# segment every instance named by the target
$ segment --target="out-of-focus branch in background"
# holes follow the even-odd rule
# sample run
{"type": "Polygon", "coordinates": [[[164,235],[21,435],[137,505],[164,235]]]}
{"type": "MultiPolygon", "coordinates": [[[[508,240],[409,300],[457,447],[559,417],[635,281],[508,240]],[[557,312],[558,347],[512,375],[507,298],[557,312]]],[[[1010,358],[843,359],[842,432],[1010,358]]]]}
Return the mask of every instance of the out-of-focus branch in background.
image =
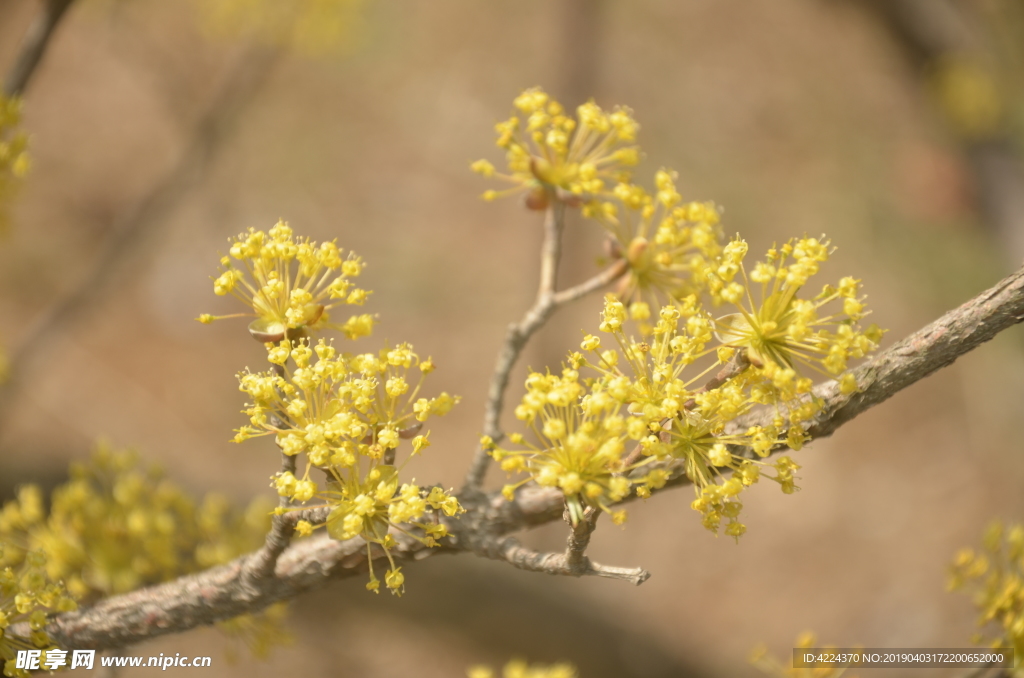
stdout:
{"type": "Polygon", "coordinates": [[[14,64],[4,83],[4,94],[9,97],[22,96],[32,76],[40,63],[54,32],[73,0],[42,0],[43,10],[30,26],[14,64]]]}
{"type": "Polygon", "coordinates": [[[1010,96],[1021,94],[999,87],[999,77],[989,69],[1000,60],[993,37],[974,4],[952,0],[857,0],[885,25],[900,44],[925,86],[933,90],[937,104],[943,111],[972,175],[983,221],[1004,256],[1009,270],[1016,268],[1024,258],[1024,161],[1019,140],[1014,139],[1006,115],[1010,96]],[[973,121],[958,119],[956,101],[951,98],[961,98],[963,106],[975,108],[980,119],[973,121]],[[961,92],[949,91],[957,86],[955,79],[962,81],[969,89],[961,92]],[[988,110],[976,110],[980,106],[987,106],[988,110]]]}
{"type": "Polygon", "coordinates": [[[48,343],[80,318],[106,293],[126,263],[139,254],[144,243],[174,212],[184,198],[203,181],[238,121],[265,81],[279,55],[276,49],[259,47],[248,49],[239,57],[205,111],[195,124],[191,136],[177,162],[146,193],[118,217],[98,256],[86,276],[73,286],[69,294],[55,302],[34,325],[12,355],[9,379],[0,387],[0,430],[27,373],[32,370],[36,358],[44,353],[48,343]]]}

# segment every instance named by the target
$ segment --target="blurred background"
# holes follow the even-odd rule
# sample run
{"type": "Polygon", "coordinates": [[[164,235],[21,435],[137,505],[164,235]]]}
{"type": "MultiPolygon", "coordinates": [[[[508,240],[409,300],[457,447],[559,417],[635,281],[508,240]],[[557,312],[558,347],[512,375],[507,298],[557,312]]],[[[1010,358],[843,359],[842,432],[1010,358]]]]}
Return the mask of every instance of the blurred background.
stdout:
{"type": "MultiPolygon", "coordinates": [[[[839,248],[821,277],[859,276],[889,345],[1000,280],[1024,260],[1024,6],[1014,0],[490,0],[296,2],[299,19],[258,13],[276,4],[251,0],[78,0],[71,5],[26,93],[23,127],[31,134],[32,169],[11,209],[11,228],[0,243],[0,340],[13,361],[12,377],[0,392],[0,493],[7,499],[19,482],[59,483],[70,460],[85,459],[97,437],[134,448],[196,494],[217,489],[242,502],[263,492],[279,461],[269,439],[229,443],[243,418],[235,373],[264,359],[239,320],[200,326],[197,314],[231,312],[231,303],[214,296],[210,279],[230,235],[287,219],[298,233],[331,240],[364,256],[378,330],[356,348],[408,340],[439,364],[429,386],[462,395],[462,404],[432,426],[433,447],[410,467],[418,480],[459,487],[480,433],[487,384],[505,328],[531,304],[536,288],[541,217],[512,200],[484,203],[478,195],[492,185],[467,171],[469,160],[501,160],[492,131],[522,89],[539,84],[573,107],[593,96],[601,106],[629,105],[641,125],[639,182],[664,165],[676,169],[683,197],[722,205],[725,232],[747,237],[753,253],[793,236],[826,233],[839,248]]],[[[976,544],[990,519],[1024,520],[1024,461],[1019,422],[1024,409],[1024,333],[1017,327],[797,454],[802,491],[787,497],[765,484],[745,495],[748,532],[738,543],[703,530],[687,488],[636,504],[624,529],[602,524],[589,553],[600,562],[648,568],[654,576],[640,588],[606,580],[553,578],[466,556],[410,564],[404,598],[369,595],[355,578],[294,602],[290,625],[296,640],[263,663],[244,655],[232,666],[222,659],[220,635],[209,629],[163,638],[125,653],[213,654],[216,674],[452,678],[476,662],[499,664],[512,657],[577,663],[582,678],[649,676],[753,676],[746,656],[759,641],[786,661],[798,633],[811,628],[824,643],[877,647],[964,647],[976,627],[969,596],[945,593],[947,567],[958,547],[976,544]]],[[[510,399],[518,399],[525,367],[555,365],[597,321],[597,296],[565,309],[531,344],[513,377],[510,399]]],[[[595,272],[602,238],[593,224],[570,221],[561,283],[571,285],[595,272]]],[[[0,70],[9,69],[42,2],[0,2],[0,70]]],[[[523,536],[533,548],[562,549],[565,526],[551,525],[523,536]]],[[[876,678],[916,673],[874,670],[876,678]]]]}

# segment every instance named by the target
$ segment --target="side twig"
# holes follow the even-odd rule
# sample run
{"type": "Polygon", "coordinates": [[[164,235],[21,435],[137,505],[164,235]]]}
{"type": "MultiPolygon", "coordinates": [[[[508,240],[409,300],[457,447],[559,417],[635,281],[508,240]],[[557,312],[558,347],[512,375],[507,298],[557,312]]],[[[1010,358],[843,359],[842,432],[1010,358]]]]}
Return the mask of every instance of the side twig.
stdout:
{"type": "MultiPolygon", "coordinates": [[[[290,520],[287,513],[273,515],[271,528],[266,537],[264,545],[261,549],[254,553],[246,565],[246,576],[255,583],[273,575],[276,564],[280,556],[288,546],[291,540],[297,520],[290,520]]],[[[296,457],[282,452],[282,473],[290,473],[294,475],[296,468],[296,457]]],[[[291,506],[290,498],[282,496],[279,500],[279,508],[286,509],[291,506]]]]}
{"type": "MultiPolygon", "coordinates": [[[[553,199],[546,213],[542,251],[540,284],[536,301],[519,322],[510,325],[500,352],[491,382],[485,412],[483,432],[497,443],[505,436],[500,426],[500,418],[503,408],[511,370],[526,344],[535,332],[542,327],[558,307],[576,300],[605,286],[623,275],[627,269],[627,263],[621,260],[587,281],[561,292],[555,292],[559,259],[561,254],[561,236],[564,229],[564,202],[553,199]]],[[[489,466],[490,456],[482,446],[477,449],[466,478],[465,485],[466,489],[480,489],[489,466]]]]}

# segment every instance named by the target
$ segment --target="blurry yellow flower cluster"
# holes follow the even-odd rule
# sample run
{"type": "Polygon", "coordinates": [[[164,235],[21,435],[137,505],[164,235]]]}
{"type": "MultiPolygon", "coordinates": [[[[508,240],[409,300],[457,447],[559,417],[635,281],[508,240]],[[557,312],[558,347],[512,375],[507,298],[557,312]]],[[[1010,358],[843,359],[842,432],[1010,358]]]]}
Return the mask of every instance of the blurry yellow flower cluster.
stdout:
{"type": "MultiPolygon", "coordinates": [[[[986,636],[979,634],[973,641],[996,647],[1013,647],[1018,667],[1023,664],[1020,658],[1024,655],[1024,526],[1018,524],[1007,527],[997,521],[987,529],[983,539],[983,551],[979,553],[972,549],[962,549],[956,556],[951,568],[950,590],[967,589],[973,593],[975,603],[979,609],[978,627],[993,625],[1001,628],[995,635],[986,636]]],[[[1024,675],[1024,668],[1019,668],[1012,675],[1024,675]]]]}
{"type": "MultiPolygon", "coordinates": [[[[224,496],[210,493],[198,502],[154,468],[140,469],[138,455],[128,450],[116,451],[100,444],[88,463],[71,464],[70,480],[54,489],[49,500],[49,512],[40,487],[32,485],[20,487],[17,498],[0,508],[0,544],[4,545],[0,566],[21,567],[39,552],[48,554],[42,566],[49,581],[65,581],[68,591],[76,598],[88,602],[107,595],[122,593],[226,562],[258,547],[269,529],[272,504],[265,498],[256,499],[243,511],[233,508],[224,496]]],[[[277,622],[261,613],[251,616],[250,628],[259,627],[264,638],[278,636],[277,622]]]]}
{"type": "Polygon", "coordinates": [[[265,44],[289,48],[310,56],[316,56],[344,50],[359,36],[364,0],[296,0],[292,2],[281,2],[277,0],[197,0],[207,27],[212,33],[229,37],[243,37],[265,44]]]}
{"type": "MultiPolygon", "coordinates": [[[[847,671],[848,665],[805,667],[793,667],[791,658],[781,662],[768,654],[767,647],[762,644],[754,648],[749,658],[750,662],[763,673],[780,678],[841,678],[847,671]]],[[[797,637],[794,648],[803,649],[818,648],[816,636],[810,632],[804,632],[797,637]]],[[[828,651],[837,649],[832,646],[822,646],[823,650],[828,651]]]]}
{"type": "Polygon", "coordinates": [[[6,208],[19,180],[27,174],[29,167],[29,159],[27,151],[28,137],[24,132],[18,131],[21,114],[21,100],[16,98],[8,98],[0,94],[0,233],[4,232],[8,225],[6,208]]]}
{"type": "Polygon", "coordinates": [[[222,496],[210,494],[199,503],[155,469],[140,469],[138,455],[131,451],[115,451],[100,445],[89,462],[72,464],[69,481],[53,490],[48,514],[41,489],[33,484],[21,487],[17,499],[0,508],[0,539],[7,543],[6,563],[18,562],[23,553],[38,550],[48,553],[47,570],[52,579],[65,581],[70,592],[80,599],[126,592],[227,561],[258,546],[269,528],[271,505],[265,500],[254,501],[246,512],[235,511],[222,496]]]}
{"type": "MultiPolygon", "coordinates": [[[[578,674],[574,666],[568,663],[560,663],[548,665],[537,664],[531,665],[522,660],[512,660],[506,664],[501,673],[501,678],[577,678],[578,674]]],[[[497,678],[498,674],[490,667],[484,666],[473,666],[467,672],[468,678],[497,678]]]]}
{"type": "MultiPolygon", "coordinates": [[[[242,262],[259,287],[249,286],[245,273],[227,265],[215,284],[215,291],[243,289],[237,296],[259,315],[258,327],[249,326],[252,335],[265,341],[270,369],[258,372],[244,371],[238,375],[241,390],[250,398],[244,411],[250,422],[236,431],[235,442],[271,434],[286,456],[306,455],[303,473],[280,472],[272,480],[279,495],[306,509],[315,499],[332,508],[326,522],[317,526],[301,519],[296,531],[303,536],[324,525],[335,539],[359,537],[382,548],[391,565],[384,582],[393,593],[401,594],[404,578],[390,553],[396,543],[389,531],[395,529],[433,547],[448,532],[439,515],[455,516],[464,511],[455,498],[440,488],[426,488],[398,481],[397,450],[403,440],[408,440],[412,451],[405,463],[429,445],[428,432],[420,433],[427,419],[447,414],[459,399],[444,392],[431,399],[420,394],[426,376],[435,369],[431,359],[422,360],[408,343],[382,349],[377,353],[350,354],[338,352],[330,341],[321,338],[313,346],[308,330],[337,329],[352,339],[372,332],[372,317],[358,315],[342,325],[329,324],[326,311],[335,303],[361,304],[370,292],[353,286],[350,280],[361,273],[362,261],[350,253],[346,259],[333,243],[317,244],[305,239],[293,240],[291,229],[281,222],[267,233],[251,231],[234,240],[231,255],[242,262]],[[411,534],[404,524],[420,530],[411,534]]],[[[379,590],[371,553],[370,590],[379,590]]]]}
{"type": "Polygon", "coordinates": [[[526,191],[527,206],[533,209],[544,209],[552,198],[551,191],[560,190],[574,196],[597,196],[607,192],[609,183],[628,181],[628,169],[639,161],[639,150],[635,143],[638,126],[629,109],[620,107],[610,112],[604,111],[592,101],[578,107],[575,118],[566,114],[564,107],[538,87],[524,91],[514,101],[516,112],[509,119],[496,124],[497,144],[506,154],[507,173],[498,171],[493,164],[485,160],[476,161],[470,166],[474,171],[486,177],[494,177],[513,184],[512,188],[502,191],[487,190],[483,197],[489,200],[526,191]]]}
{"type": "Polygon", "coordinates": [[[18,650],[51,648],[52,641],[44,630],[49,613],[77,610],[77,604],[68,594],[62,585],[55,582],[47,573],[47,556],[38,550],[18,554],[9,559],[7,543],[0,539],[0,663],[3,667],[3,676],[20,678],[30,676],[28,671],[16,668],[16,657],[18,650]],[[29,622],[30,637],[24,637],[10,633],[9,628],[19,622],[29,622]],[[9,560],[17,560],[17,565],[3,565],[9,560]]]}
{"type": "MultiPolygon", "coordinates": [[[[307,238],[293,238],[293,231],[283,220],[266,232],[251,229],[231,239],[230,255],[221,258],[221,273],[214,281],[214,292],[220,296],[231,294],[251,308],[252,313],[240,314],[257,317],[248,327],[253,336],[262,341],[279,341],[287,336],[292,339],[307,335],[309,331],[329,329],[339,330],[352,339],[371,334],[374,317],[367,315],[350,316],[344,324],[331,323],[329,311],[341,305],[363,305],[371,293],[354,285],[352,280],[360,275],[363,269],[362,259],[350,252],[347,256],[334,242],[315,243],[307,238]]],[[[221,318],[238,316],[216,316],[205,314],[199,317],[200,322],[209,323],[221,318]]]]}
{"type": "Polygon", "coordinates": [[[1000,82],[999,75],[988,64],[962,53],[948,54],[937,60],[932,69],[930,86],[940,108],[955,131],[964,137],[975,141],[993,137],[999,133],[1008,109],[1012,104],[1001,90],[1006,85],[1000,82]]]}

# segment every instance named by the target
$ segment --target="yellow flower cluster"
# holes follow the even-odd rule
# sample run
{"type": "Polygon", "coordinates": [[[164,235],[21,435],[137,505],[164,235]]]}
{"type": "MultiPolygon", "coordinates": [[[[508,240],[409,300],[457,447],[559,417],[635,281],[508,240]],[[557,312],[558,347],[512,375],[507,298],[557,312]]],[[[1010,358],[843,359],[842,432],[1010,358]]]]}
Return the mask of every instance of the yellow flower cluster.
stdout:
{"type": "Polygon", "coordinates": [[[527,449],[504,449],[485,438],[484,443],[508,473],[524,472],[527,477],[504,487],[507,499],[528,480],[563,491],[574,525],[588,506],[609,513],[618,525],[626,519],[625,511],[610,508],[635,490],[641,498],[664,486],[675,470],[691,479],[697,496],[691,507],[702,513],[704,526],[716,533],[725,519],[725,533],[738,538],[747,528],[737,520],[742,506],[737,495],[764,476],[776,481],[787,494],[795,490],[793,471],[800,468],[786,456],[771,464],[761,460],[785,441],[780,422],[768,427],[755,426],[741,433],[727,433],[726,423],[750,411],[756,403],[750,391],[756,380],[735,378],[709,391],[698,385],[715,368],[734,358],[734,349],[707,347],[714,339],[712,320],[691,295],[683,305],[663,305],[648,337],[640,341],[626,337],[627,307],[613,295],[607,295],[600,330],[613,336],[616,348],[603,350],[599,336],[587,335],[561,376],[532,373],[526,381],[527,392],[514,413],[531,428],[537,443],[529,445],[521,434],[510,435],[510,441],[527,449]],[[717,359],[710,367],[692,376],[683,375],[687,367],[714,352],[717,359]],[[746,458],[733,450],[752,448],[758,458],[746,458]],[[581,380],[579,369],[586,369],[595,376],[581,380]]]}
{"type": "MultiPolygon", "coordinates": [[[[574,666],[568,663],[559,663],[548,665],[537,664],[531,665],[522,660],[512,660],[506,664],[501,673],[502,678],[577,678],[578,674],[574,666]]],[[[468,678],[496,678],[498,674],[489,666],[473,666],[467,672],[468,678]]]]}
{"type": "Polygon", "coordinates": [[[287,47],[313,57],[346,49],[358,35],[364,0],[299,0],[284,3],[277,0],[201,0],[196,3],[204,16],[205,24],[212,33],[229,37],[243,37],[269,45],[287,47]]]}
{"type": "MultiPolygon", "coordinates": [[[[438,488],[422,489],[414,484],[399,485],[394,459],[402,439],[411,439],[411,457],[429,445],[428,433],[416,435],[430,417],[446,415],[459,399],[444,392],[434,398],[419,397],[425,377],[434,369],[431,360],[421,360],[408,344],[382,349],[379,354],[341,355],[322,338],[312,350],[307,342],[283,340],[278,345],[268,344],[268,359],[279,368],[265,372],[239,374],[240,389],[249,395],[252,404],[246,409],[251,425],[237,430],[236,443],[254,436],[273,434],[280,449],[291,456],[305,453],[307,465],[300,478],[288,472],[275,475],[274,485],[280,495],[304,504],[318,497],[333,507],[326,523],[329,533],[338,540],[360,536],[383,547],[389,559],[394,540],[388,533],[389,527],[405,532],[399,525],[406,522],[422,529],[426,536],[416,538],[431,546],[448,533],[441,522],[420,523],[426,513],[440,511],[451,517],[463,511],[456,499],[438,488]],[[310,475],[314,468],[323,471],[324,488],[310,475]],[[413,381],[409,373],[414,367],[419,374],[413,381]]],[[[402,587],[393,560],[388,587],[398,593],[402,587]]],[[[309,533],[313,526],[303,522],[299,526],[300,533],[309,533]]],[[[371,591],[379,585],[371,570],[371,591]]]]}
{"type": "Polygon", "coordinates": [[[483,197],[488,200],[527,191],[527,205],[533,209],[544,209],[556,188],[576,196],[597,196],[607,192],[608,183],[628,181],[628,167],[636,165],[640,158],[639,149],[635,144],[638,125],[627,108],[619,107],[608,113],[591,101],[578,107],[575,118],[566,114],[564,107],[538,87],[522,92],[514,101],[516,112],[509,119],[496,124],[497,146],[505,151],[508,173],[498,172],[492,163],[480,159],[471,165],[472,170],[486,177],[495,177],[513,184],[512,188],[502,191],[487,190],[483,197]]]}
{"type": "Polygon", "coordinates": [[[8,543],[7,561],[15,560],[22,551],[44,550],[49,556],[47,567],[51,579],[66,581],[69,590],[79,599],[126,592],[229,560],[258,546],[269,527],[269,513],[272,508],[266,501],[255,501],[246,513],[231,510],[224,497],[209,495],[199,504],[179,487],[163,477],[158,469],[139,469],[138,456],[130,451],[114,451],[100,445],[88,464],[72,464],[69,481],[53,490],[47,515],[41,489],[31,484],[20,488],[17,500],[6,503],[0,513],[0,539],[8,543]]]}
{"type": "Polygon", "coordinates": [[[688,295],[704,291],[722,248],[719,210],[713,203],[684,201],[676,186],[676,173],[666,168],[655,173],[653,192],[633,183],[628,168],[639,162],[640,152],[635,140],[639,126],[625,107],[607,114],[591,101],[579,107],[575,118],[566,115],[562,106],[537,87],[523,92],[513,101],[518,113],[497,125],[498,146],[506,151],[507,174],[498,171],[492,163],[482,159],[471,164],[472,170],[486,177],[496,177],[514,185],[506,191],[485,191],[483,198],[490,199],[526,191],[526,205],[533,209],[546,209],[554,198],[572,206],[582,206],[582,216],[598,221],[609,235],[612,257],[625,261],[628,266],[617,293],[624,300],[656,306],[679,301],[688,295]]]}
{"type": "MultiPolygon", "coordinates": [[[[354,285],[352,280],[360,275],[364,266],[361,258],[350,252],[347,256],[334,242],[317,243],[305,238],[295,239],[291,228],[283,220],[266,232],[251,229],[231,239],[230,255],[221,258],[221,273],[214,281],[214,292],[221,296],[231,294],[253,310],[248,315],[257,317],[250,325],[250,333],[260,341],[280,341],[283,337],[294,338],[306,335],[307,331],[336,329],[352,339],[371,334],[374,317],[365,314],[352,316],[343,324],[331,323],[329,311],[340,305],[363,305],[371,293],[354,285]]],[[[200,322],[209,323],[220,318],[207,314],[199,316],[200,322]]]]}
{"type": "MultiPolygon", "coordinates": [[[[100,444],[88,462],[71,464],[69,481],[55,488],[49,499],[49,513],[41,489],[31,484],[20,488],[16,499],[0,508],[0,543],[5,544],[0,566],[20,567],[36,552],[46,552],[45,573],[50,581],[63,581],[72,595],[87,602],[109,595],[122,593],[226,562],[258,547],[269,529],[272,504],[265,498],[256,499],[243,511],[233,508],[223,496],[211,493],[198,502],[154,468],[140,469],[138,455],[128,450],[116,451],[100,444]]],[[[261,637],[271,637],[277,621],[261,614],[254,615],[249,625],[262,627],[261,637]]]]}
{"type": "Polygon", "coordinates": [[[29,158],[27,153],[28,137],[24,132],[18,131],[21,113],[21,99],[8,98],[0,94],[0,233],[7,229],[8,223],[6,207],[16,188],[18,181],[27,174],[29,167],[29,158]]]}
{"type": "Polygon", "coordinates": [[[16,668],[17,650],[51,648],[52,642],[44,629],[50,612],[63,612],[77,609],[77,604],[67,593],[63,586],[50,578],[47,572],[47,556],[37,550],[17,555],[19,566],[2,565],[8,558],[8,548],[5,540],[0,540],[0,660],[4,676],[23,678],[30,675],[28,671],[16,668]],[[9,632],[11,625],[27,621],[31,630],[29,637],[23,637],[9,632]]]}
{"type": "Polygon", "coordinates": [[[267,659],[273,647],[292,643],[293,639],[286,626],[289,607],[287,601],[271,605],[260,612],[243,614],[225,621],[218,622],[217,627],[231,642],[225,647],[225,654],[228,661],[233,663],[240,659],[235,646],[239,643],[244,644],[254,658],[267,659]]]}
{"type": "MultiPolygon", "coordinates": [[[[1013,647],[1019,667],[1024,653],[1024,526],[1018,524],[1007,527],[997,521],[987,529],[983,539],[983,552],[967,548],[957,553],[951,568],[950,590],[970,589],[979,610],[978,626],[996,625],[1000,629],[995,635],[986,637],[980,634],[974,638],[974,642],[989,644],[993,647],[1013,647]]],[[[1021,675],[1020,668],[1012,675],[1021,675]]]]}
{"type": "MultiPolygon", "coordinates": [[[[762,644],[754,648],[749,658],[750,662],[758,669],[765,674],[779,678],[840,678],[845,675],[848,667],[844,665],[811,667],[792,667],[791,658],[781,662],[768,654],[767,647],[762,644]]],[[[812,632],[806,632],[797,637],[794,647],[801,649],[817,648],[817,638],[812,632]]],[[[824,650],[834,650],[834,646],[823,646],[824,650]]]]}
{"type": "Polygon", "coordinates": [[[440,515],[452,517],[464,511],[454,496],[438,487],[422,488],[414,483],[400,483],[398,474],[406,462],[429,445],[429,432],[420,432],[428,418],[446,415],[459,399],[444,392],[432,399],[421,395],[424,379],[435,367],[431,359],[422,360],[408,343],[382,349],[377,353],[350,354],[338,352],[330,342],[321,338],[313,345],[307,329],[339,329],[351,338],[370,331],[372,318],[361,315],[339,327],[325,321],[330,299],[340,299],[339,303],[361,303],[370,292],[353,287],[349,279],[360,275],[362,260],[350,254],[345,260],[334,243],[315,244],[306,240],[293,241],[291,229],[281,222],[267,234],[255,230],[238,238],[232,248],[232,256],[242,261],[261,289],[249,287],[242,272],[227,267],[215,285],[225,287],[242,283],[250,293],[237,296],[256,310],[262,330],[279,330],[274,334],[249,331],[265,340],[270,369],[258,372],[244,371],[238,375],[240,389],[250,398],[244,411],[250,422],[236,431],[235,442],[270,434],[286,456],[305,455],[305,467],[301,474],[285,471],[274,475],[272,486],[298,510],[320,504],[332,508],[325,522],[318,525],[299,519],[296,528],[301,537],[324,525],[334,539],[362,538],[367,542],[371,564],[369,590],[378,591],[380,582],[372,571],[373,545],[381,547],[391,566],[385,577],[386,587],[396,594],[402,593],[404,578],[391,553],[397,542],[390,531],[397,530],[431,547],[448,534],[440,515]],[[397,452],[403,440],[408,440],[412,451],[400,467],[395,465],[397,452]],[[299,266],[293,278],[288,271],[293,259],[299,266]]]}
{"type": "MultiPolygon", "coordinates": [[[[827,285],[812,299],[799,298],[799,293],[830,255],[828,239],[800,238],[770,249],[765,259],[756,263],[748,274],[743,262],[748,248],[743,239],[734,240],[725,247],[716,269],[709,277],[709,291],[715,300],[734,306],[739,311],[715,319],[716,334],[723,344],[741,350],[760,378],[758,403],[796,402],[810,392],[814,380],[799,371],[802,366],[828,377],[834,377],[846,370],[849,359],[860,359],[877,348],[883,333],[875,324],[863,329],[857,324],[867,314],[858,279],[843,277],[837,286],[827,285]]],[[[813,416],[813,402],[805,398],[803,404],[792,406],[790,420],[794,422],[813,416]]],[[[839,380],[844,393],[854,392],[858,386],[850,374],[839,380]]]]}
{"type": "Polygon", "coordinates": [[[628,263],[628,273],[623,279],[618,292],[622,300],[656,305],[679,302],[691,294],[699,294],[704,288],[713,263],[722,251],[719,210],[712,203],[684,202],[675,184],[676,175],[672,170],[662,169],[655,174],[656,191],[653,195],[634,183],[620,183],[613,188],[610,199],[592,200],[583,207],[582,215],[597,220],[605,229],[614,243],[613,251],[628,263]]]}
{"type": "Polygon", "coordinates": [[[940,108],[955,131],[965,138],[975,141],[990,138],[999,133],[1011,103],[1000,89],[1000,77],[990,66],[963,53],[948,54],[937,60],[932,70],[930,83],[933,95],[940,108]]]}
{"type": "MultiPolygon", "coordinates": [[[[623,463],[627,442],[644,432],[634,427],[629,430],[621,402],[607,392],[606,385],[596,385],[581,408],[581,395],[588,390],[581,384],[578,370],[565,368],[561,376],[531,373],[526,381],[527,391],[515,415],[530,426],[538,441],[538,445],[528,445],[527,450],[508,450],[497,447],[487,438],[484,442],[507,473],[525,472],[527,477],[504,488],[505,498],[512,499],[515,489],[532,479],[543,486],[557,487],[564,493],[574,526],[580,521],[587,505],[610,513],[618,525],[626,519],[625,511],[612,511],[610,505],[620,501],[630,494],[632,482],[622,474],[638,466],[623,463]]],[[[524,436],[512,433],[510,440],[516,444],[525,444],[524,436]]]]}

